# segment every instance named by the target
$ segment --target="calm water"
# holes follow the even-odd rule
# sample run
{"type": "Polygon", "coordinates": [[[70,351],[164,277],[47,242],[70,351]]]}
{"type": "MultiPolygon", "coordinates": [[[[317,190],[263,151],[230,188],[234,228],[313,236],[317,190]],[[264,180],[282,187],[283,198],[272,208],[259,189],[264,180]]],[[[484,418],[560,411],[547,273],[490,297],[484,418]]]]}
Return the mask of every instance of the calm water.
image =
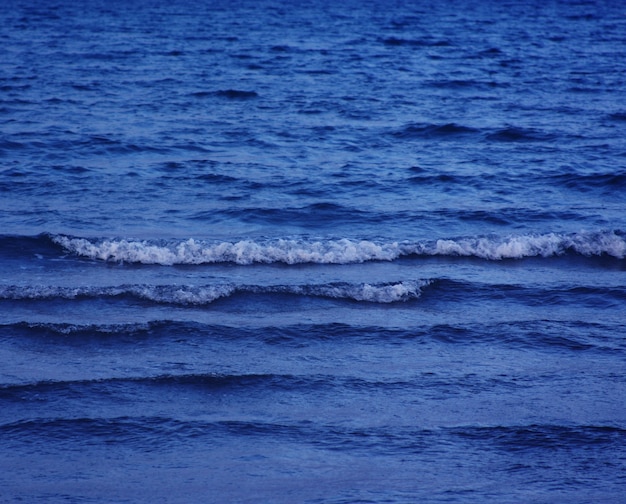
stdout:
{"type": "Polygon", "coordinates": [[[0,502],[223,503],[626,502],[626,6],[608,1],[445,2],[364,0],[296,2],[265,0],[161,2],[155,0],[59,2],[10,0],[0,15],[0,502]]]}

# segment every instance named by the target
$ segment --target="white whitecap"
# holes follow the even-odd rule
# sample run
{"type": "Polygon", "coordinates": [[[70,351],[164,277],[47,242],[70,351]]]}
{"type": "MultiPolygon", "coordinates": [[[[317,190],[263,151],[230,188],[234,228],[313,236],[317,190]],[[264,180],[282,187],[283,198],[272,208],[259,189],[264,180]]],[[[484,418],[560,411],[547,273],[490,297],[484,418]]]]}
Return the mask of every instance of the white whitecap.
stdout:
{"type": "Polygon", "coordinates": [[[301,239],[249,240],[213,242],[192,239],[170,242],[155,242],[121,239],[94,240],[60,235],[51,238],[72,254],[97,260],[162,265],[228,263],[247,265],[258,263],[311,264],[351,264],[372,261],[392,261],[402,256],[410,255],[475,257],[489,260],[518,259],[529,257],[549,257],[572,253],[588,256],[607,255],[622,259],[626,256],[626,239],[623,233],[611,231],[566,234],[554,233],[513,235],[505,237],[479,237],[444,239],[421,242],[381,242],[345,239],[312,241],[301,239]]]}

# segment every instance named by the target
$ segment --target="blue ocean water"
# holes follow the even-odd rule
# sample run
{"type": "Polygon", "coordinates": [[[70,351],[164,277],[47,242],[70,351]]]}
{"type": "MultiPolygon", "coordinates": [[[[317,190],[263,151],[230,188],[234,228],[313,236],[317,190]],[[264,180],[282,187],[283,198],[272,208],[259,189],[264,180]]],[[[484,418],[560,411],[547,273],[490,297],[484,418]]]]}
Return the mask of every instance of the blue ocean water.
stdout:
{"type": "Polygon", "coordinates": [[[607,0],[448,1],[316,0],[83,1],[11,0],[0,13],[0,502],[222,503],[626,502],[626,6],[607,0]]]}

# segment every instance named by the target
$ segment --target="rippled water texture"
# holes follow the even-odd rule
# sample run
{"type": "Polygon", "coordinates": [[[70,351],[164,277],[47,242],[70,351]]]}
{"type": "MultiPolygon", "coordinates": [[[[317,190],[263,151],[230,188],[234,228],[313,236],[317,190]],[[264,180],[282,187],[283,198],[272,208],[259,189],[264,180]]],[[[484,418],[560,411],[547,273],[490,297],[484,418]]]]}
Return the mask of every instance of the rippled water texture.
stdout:
{"type": "Polygon", "coordinates": [[[406,238],[455,235],[496,230],[570,231],[623,226],[626,136],[624,11],[613,2],[515,2],[447,2],[437,6],[419,2],[168,2],[136,2],[15,3],[3,11],[2,122],[2,218],[5,231],[31,235],[40,232],[200,237],[295,233],[381,235],[406,238]]]}
{"type": "Polygon", "coordinates": [[[357,503],[473,502],[480,503],[624,503],[626,458],[626,7],[611,1],[289,1],[285,0],[129,1],[10,0],[0,13],[0,502],[143,503],[357,503]]]}

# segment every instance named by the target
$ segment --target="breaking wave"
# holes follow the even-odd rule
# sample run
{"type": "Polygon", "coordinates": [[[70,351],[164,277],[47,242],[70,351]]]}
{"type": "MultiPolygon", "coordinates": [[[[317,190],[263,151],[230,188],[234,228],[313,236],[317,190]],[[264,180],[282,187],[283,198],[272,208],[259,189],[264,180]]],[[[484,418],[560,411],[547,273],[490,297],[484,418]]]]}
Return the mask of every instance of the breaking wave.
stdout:
{"type": "Polygon", "coordinates": [[[404,256],[433,256],[472,257],[489,260],[518,259],[533,257],[549,257],[571,254],[586,256],[609,256],[620,259],[626,258],[626,235],[620,231],[601,231],[565,234],[557,233],[514,235],[503,237],[492,236],[446,239],[424,242],[397,241],[389,242],[344,239],[311,241],[302,239],[244,240],[233,242],[218,242],[190,239],[182,241],[158,242],[127,239],[92,239],[59,235],[50,236],[51,240],[69,253],[96,260],[160,265],[228,263],[247,265],[257,263],[314,264],[346,264],[373,261],[391,261],[404,256]]]}
{"type": "Polygon", "coordinates": [[[207,305],[221,298],[225,298],[240,294],[278,294],[327,298],[376,303],[391,303],[418,299],[421,295],[422,289],[432,282],[428,280],[419,280],[380,284],[367,284],[333,283],[317,285],[273,285],[269,286],[224,284],[200,286],[162,285],[125,285],[109,287],[72,287],[50,286],[0,286],[0,300],[32,301],[58,299],[68,300],[102,298],[132,298],[161,304],[192,305],[207,305]]]}

